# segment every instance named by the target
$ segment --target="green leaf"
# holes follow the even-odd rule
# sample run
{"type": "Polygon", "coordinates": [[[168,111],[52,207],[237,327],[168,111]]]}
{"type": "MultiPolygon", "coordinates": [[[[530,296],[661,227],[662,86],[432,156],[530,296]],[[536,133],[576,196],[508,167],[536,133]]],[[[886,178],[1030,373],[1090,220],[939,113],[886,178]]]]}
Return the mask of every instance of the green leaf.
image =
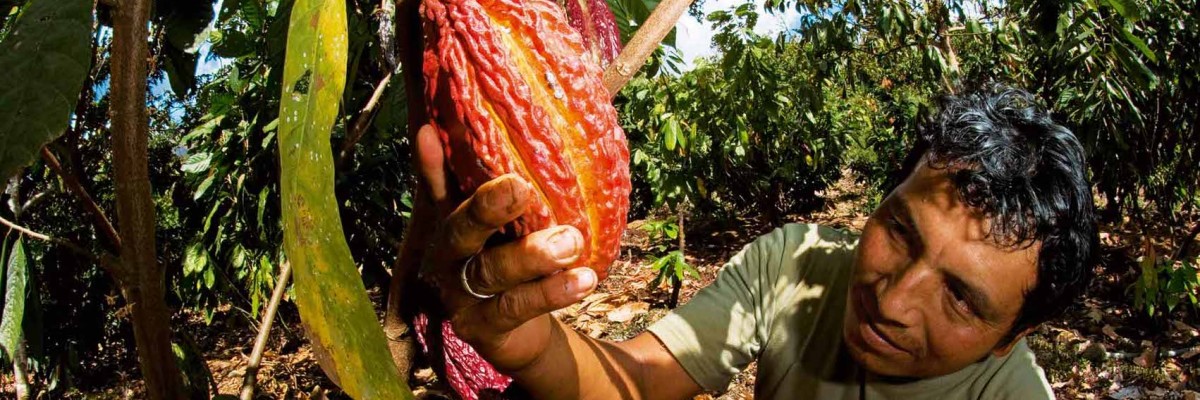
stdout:
{"type": "MultiPolygon", "coordinates": [[[[621,36],[622,43],[627,43],[640,26],[644,23],[651,13],[651,12],[658,4],[660,0],[607,0],[608,5],[613,14],[618,26],[621,36]]],[[[662,43],[669,46],[675,46],[675,33],[676,29],[673,28],[664,39],[662,43]]]]}
{"type": "Polygon", "coordinates": [[[1142,19],[1141,11],[1140,9],[1134,0],[1105,0],[1105,3],[1115,10],[1119,14],[1127,19],[1134,21],[1142,19]]]}
{"type": "Polygon", "coordinates": [[[215,283],[215,274],[213,268],[208,268],[203,271],[203,280],[205,288],[212,289],[215,283]]]}
{"type": "Polygon", "coordinates": [[[219,125],[223,120],[225,116],[223,115],[219,115],[207,120],[203,123],[192,130],[181,139],[182,142],[187,142],[198,139],[203,139],[212,133],[219,125]]]}
{"type": "Polygon", "coordinates": [[[985,30],[980,23],[979,20],[973,20],[975,19],[966,21],[966,26],[968,33],[975,34],[985,32],[985,30]]]}
{"type": "Polygon", "coordinates": [[[257,225],[261,228],[263,225],[263,218],[265,211],[267,203],[269,191],[268,188],[263,188],[258,195],[258,200],[256,217],[257,225]]]}
{"type": "Polygon", "coordinates": [[[187,247],[185,250],[185,255],[183,263],[183,273],[185,277],[203,271],[206,267],[208,263],[208,255],[201,242],[195,242],[187,247]]]}
{"type": "Polygon", "coordinates": [[[37,155],[40,148],[60,135],[66,128],[89,70],[91,47],[92,0],[32,0],[14,23],[11,31],[0,45],[0,144],[0,181],[5,181],[20,168],[30,163],[37,155]]]}
{"type": "Polygon", "coordinates": [[[1158,59],[1154,51],[1153,52],[1145,42],[1145,41],[1135,35],[1130,31],[1129,26],[1120,27],[1120,32],[1126,41],[1127,42],[1136,48],[1152,62],[1157,62],[1158,59]]]}
{"type": "Polygon", "coordinates": [[[211,186],[214,182],[217,174],[209,174],[198,186],[196,191],[193,196],[194,200],[198,200],[204,196],[207,191],[211,186]]]}
{"type": "Polygon", "coordinates": [[[384,336],[353,260],[343,232],[334,190],[334,172],[330,138],[345,84],[348,48],[346,6],[344,0],[297,0],[291,13],[283,77],[278,143],[281,166],[281,206],[284,229],[284,248],[294,272],[296,300],[304,326],[316,350],[327,355],[326,372],[353,399],[412,399],[412,394],[394,366],[384,336]]]}
{"type": "Polygon", "coordinates": [[[196,54],[188,53],[172,46],[166,46],[162,51],[163,69],[166,73],[173,94],[180,99],[186,99],[188,94],[195,85],[196,81],[195,72],[199,58],[196,54]]]}
{"type": "MultiPolygon", "coordinates": [[[[1145,88],[1152,89],[1156,87],[1158,83],[1158,77],[1133,51],[1123,44],[1119,43],[1114,47],[1116,57],[1125,67],[1128,74],[1140,85],[1145,88]]],[[[1127,95],[1123,95],[1126,101],[1130,103],[1131,108],[1137,109],[1132,103],[1133,99],[1127,95]]]]}
{"type": "Polygon", "coordinates": [[[677,121],[673,118],[668,118],[663,126],[664,142],[665,146],[668,151],[674,151],[678,142],[680,134],[680,129],[677,121]]]}
{"type": "Polygon", "coordinates": [[[195,71],[197,66],[199,46],[205,41],[209,32],[207,28],[214,16],[214,12],[211,1],[174,1],[170,2],[159,2],[155,8],[157,23],[165,28],[165,45],[162,49],[163,65],[173,92],[179,99],[184,99],[196,83],[195,71]]]}
{"type": "Polygon", "coordinates": [[[206,218],[204,223],[202,232],[207,233],[211,227],[213,221],[222,203],[221,201],[214,201],[212,207],[206,218]]]}
{"type": "Polygon", "coordinates": [[[181,166],[181,170],[186,173],[198,173],[206,171],[210,166],[212,158],[212,154],[205,152],[197,152],[199,153],[190,154],[181,166]]]}
{"type": "Polygon", "coordinates": [[[2,318],[0,322],[0,345],[11,360],[20,340],[25,310],[26,286],[28,275],[28,261],[22,238],[17,239],[7,261],[4,296],[4,304],[2,318]]]}
{"type": "Polygon", "coordinates": [[[214,37],[212,50],[214,55],[227,58],[236,58],[254,54],[256,48],[253,40],[244,33],[236,30],[228,30],[226,31],[214,32],[214,37]]]}

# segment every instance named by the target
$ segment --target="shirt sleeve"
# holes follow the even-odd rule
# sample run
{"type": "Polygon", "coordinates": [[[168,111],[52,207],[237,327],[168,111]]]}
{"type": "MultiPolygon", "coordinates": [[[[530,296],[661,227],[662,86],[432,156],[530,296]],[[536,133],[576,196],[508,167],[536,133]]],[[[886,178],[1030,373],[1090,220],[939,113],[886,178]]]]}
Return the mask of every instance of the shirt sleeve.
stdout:
{"type": "Polygon", "coordinates": [[[732,377],[757,358],[767,340],[773,300],[764,297],[779,277],[786,243],[784,230],[777,229],[748,245],[725,264],[714,283],[701,290],[686,304],[672,311],[648,329],[662,342],[694,380],[707,391],[723,391],[732,377]]]}

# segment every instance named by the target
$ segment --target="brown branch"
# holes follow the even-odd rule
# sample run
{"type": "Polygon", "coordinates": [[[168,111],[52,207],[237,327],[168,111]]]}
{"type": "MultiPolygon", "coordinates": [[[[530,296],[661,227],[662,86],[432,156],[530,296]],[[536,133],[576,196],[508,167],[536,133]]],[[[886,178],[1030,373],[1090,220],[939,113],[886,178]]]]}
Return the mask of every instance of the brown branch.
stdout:
{"type": "Polygon", "coordinates": [[[270,300],[260,323],[258,334],[253,345],[253,349],[244,372],[245,374],[240,394],[240,400],[253,400],[257,379],[257,374],[275,316],[291,275],[290,262],[284,262],[282,266],[270,300]]]}
{"type": "Polygon", "coordinates": [[[345,164],[353,154],[355,146],[365,133],[366,129],[369,127],[378,108],[382,96],[391,80],[393,73],[389,71],[380,81],[366,104],[352,124],[342,145],[336,165],[339,167],[345,164]]]}
{"type": "Polygon", "coordinates": [[[28,199],[20,206],[20,211],[23,212],[28,210],[45,199],[48,194],[52,192],[52,190],[48,190],[46,191],[40,192],[32,196],[28,199]]]}
{"type": "Polygon", "coordinates": [[[604,86],[609,92],[611,96],[615,96],[628,82],[646,62],[665,37],[674,27],[677,21],[689,7],[693,0],[663,0],[655,8],[651,14],[626,45],[622,51],[605,70],[603,76],[604,86]]]}
{"type": "Polygon", "coordinates": [[[64,170],[58,159],[47,147],[42,147],[41,152],[42,158],[53,171],[60,176],[65,186],[82,201],[85,210],[92,216],[96,229],[104,234],[114,246],[114,252],[120,253],[121,240],[115,228],[107,216],[82,185],[75,175],[64,170]]]}
{"type": "Polygon", "coordinates": [[[105,263],[101,258],[74,243],[61,238],[55,237],[40,233],[19,225],[0,216],[0,223],[31,238],[55,244],[61,246],[86,257],[97,264],[104,265],[105,263]]]}

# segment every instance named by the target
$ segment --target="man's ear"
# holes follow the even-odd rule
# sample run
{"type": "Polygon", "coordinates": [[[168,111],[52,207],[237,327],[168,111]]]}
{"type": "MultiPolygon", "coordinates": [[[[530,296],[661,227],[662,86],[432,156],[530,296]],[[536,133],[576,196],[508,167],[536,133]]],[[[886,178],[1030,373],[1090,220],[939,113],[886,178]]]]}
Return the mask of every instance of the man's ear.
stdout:
{"type": "Polygon", "coordinates": [[[993,349],[992,354],[997,357],[1004,357],[1008,355],[1020,340],[1033,331],[1037,326],[1029,327],[1018,333],[1012,336],[1008,342],[993,349]]]}

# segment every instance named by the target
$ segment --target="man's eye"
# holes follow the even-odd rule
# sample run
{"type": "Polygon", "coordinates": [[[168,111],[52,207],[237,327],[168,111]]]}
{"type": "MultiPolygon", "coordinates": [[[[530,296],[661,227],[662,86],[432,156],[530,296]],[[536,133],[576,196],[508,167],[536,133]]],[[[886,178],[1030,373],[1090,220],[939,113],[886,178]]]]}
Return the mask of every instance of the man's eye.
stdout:
{"type": "Polygon", "coordinates": [[[964,295],[961,290],[949,286],[947,291],[954,307],[965,314],[970,315],[974,315],[974,309],[964,295]]]}
{"type": "Polygon", "coordinates": [[[894,217],[889,217],[887,222],[889,229],[903,237],[907,238],[909,234],[909,230],[898,218],[894,217]]]}

